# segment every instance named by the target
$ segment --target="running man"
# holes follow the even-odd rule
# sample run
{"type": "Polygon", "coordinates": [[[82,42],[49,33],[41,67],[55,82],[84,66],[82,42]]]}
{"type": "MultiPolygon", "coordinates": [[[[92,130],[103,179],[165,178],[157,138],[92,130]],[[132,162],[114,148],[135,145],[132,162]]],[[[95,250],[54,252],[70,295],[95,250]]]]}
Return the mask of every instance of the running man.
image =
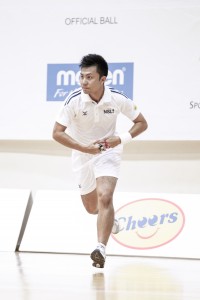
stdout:
{"type": "Polygon", "coordinates": [[[123,144],[127,143],[147,129],[147,123],[144,117],[139,111],[134,102],[125,95],[118,91],[105,85],[105,83],[108,73],[108,64],[102,56],[95,54],[88,54],[81,59],[80,65],[80,82],[81,88],[75,90],[69,94],[61,108],[55,123],[53,131],[53,137],[56,141],[65,146],[72,149],[72,160],[73,170],[77,175],[77,181],[80,191],[81,198],[86,211],[91,214],[97,214],[97,246],[91,254],[94,267],[104,268],[106,256],[106,247],[111,233],[119,233],[119,225],[114,218],[113,196],[117,181],[119,177],[120,165],[123,148],[123,144]],[[134,123],[128,132],[117,134],[116,127],[117,118],[121,112],[134,123]]]}

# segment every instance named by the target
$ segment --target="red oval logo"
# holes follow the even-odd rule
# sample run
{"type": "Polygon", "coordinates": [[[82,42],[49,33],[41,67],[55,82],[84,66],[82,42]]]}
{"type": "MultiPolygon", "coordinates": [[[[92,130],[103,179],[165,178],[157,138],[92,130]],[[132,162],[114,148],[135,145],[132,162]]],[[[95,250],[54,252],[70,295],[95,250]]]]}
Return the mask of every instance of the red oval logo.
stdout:
{"type": "Polygon", "coordinates": [[[183,229],[185,222],[185,216],[182,210],[179,206],[172,202],[167,200],[154,198],[147,198],[134,201],[123,206],[117,210],[115,214],[115,218],[119,220],[120,226],[120,231],[117,235],[112,235],[113,239],[120,244],[126,247],[136,249],[150,249],[162,246],[170,242],[176,238],[180,233],[183,229]]]}

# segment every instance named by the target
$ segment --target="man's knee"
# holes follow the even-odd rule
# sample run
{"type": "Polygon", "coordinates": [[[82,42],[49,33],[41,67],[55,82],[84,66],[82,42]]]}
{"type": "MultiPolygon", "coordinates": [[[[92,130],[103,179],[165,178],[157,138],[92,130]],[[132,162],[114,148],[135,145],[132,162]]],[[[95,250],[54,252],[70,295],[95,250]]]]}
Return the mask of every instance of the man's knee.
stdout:
{"type": "Polygon", "coordinates": [[[110,206],[111,204],[112,206],[113,195],[110,193],[101,193],[99,196],[99,205],[102,207],[106,208],[110,206]]]}

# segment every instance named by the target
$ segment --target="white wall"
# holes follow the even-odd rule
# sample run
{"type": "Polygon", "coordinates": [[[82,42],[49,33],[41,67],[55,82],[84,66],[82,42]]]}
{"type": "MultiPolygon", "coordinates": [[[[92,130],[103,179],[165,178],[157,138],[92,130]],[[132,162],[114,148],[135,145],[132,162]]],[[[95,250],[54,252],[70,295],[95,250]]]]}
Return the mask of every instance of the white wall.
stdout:
{"type": "Polygon", "coordinates": [[[150,129],[137,138],[141,140],[199,140],[199,131],[200,98],[199,91],[200,67],[199,61],[200,45],[199,41],[200,31],[199,21],[200,13],[200,0],[108,0],[95,1],[69,0],[44,0],[40,2],[33,0],[1,0],[0,7],[0,29],[1,37],[0,60],[0,139],[37,140],[51,140],[51,133],[53,124],[61,103],[54,98],[50,100],[47,96],[49,89],[53,89],[53,96],[60,88],[68,92],[75,87],[72,79],[61,86],[57,81],[60,68],[48,73],[48,65],[62,65],[61,70],[77,74],[75,70],[82,56],[92,52],[102,54],[110,64],[115,64],[115,71],[120,71],[123,75],[123,82],[117,86],[113,81],[109,84],[121,90],[126,86],[132,89],[134,101],[147,119],[150,129]],[[76,20],[81,18],[96,19],[98,24],[89,23],[84,25],[79,22],[67,25],[65,19],[76,20]],[[133,81],[124,63],[133,64],[133,81]],[[109,23],[103,24],[99,22],[102,17],[115,20],[114,24],[109,23]]]}
{"type": "MultiPolygon", "coordinates": [[[[133,141],[132,143],[125,146],[121,169],[121,176],[118,182],[117,191],[151,193],[184,193],[188,194],[193,193],[200,194],[200,141],[184,141],[180,142],[170,141],[162,142],[154,141],[133,141]]],[[[0,188],[21,188],[30,189],[33,193],[33,198],[35,192],[40,189],[77,190],[74,175],[71,170],[71,161],[70,156],[71,152],[66,148],[53,141],[12,141],[0,140],[0,188]]]]}

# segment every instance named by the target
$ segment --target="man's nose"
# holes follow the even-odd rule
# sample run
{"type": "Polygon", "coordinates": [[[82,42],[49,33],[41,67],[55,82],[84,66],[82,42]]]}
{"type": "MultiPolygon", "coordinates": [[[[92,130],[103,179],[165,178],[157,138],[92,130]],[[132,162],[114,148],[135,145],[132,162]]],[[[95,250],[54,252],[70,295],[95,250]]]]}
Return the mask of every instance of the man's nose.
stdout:
{"type": "Polygon", "coordinates": [[[83,78],[82,80],[82,84],[85,85],[87,85],[88,82],[86,78],[83,78]]]}

